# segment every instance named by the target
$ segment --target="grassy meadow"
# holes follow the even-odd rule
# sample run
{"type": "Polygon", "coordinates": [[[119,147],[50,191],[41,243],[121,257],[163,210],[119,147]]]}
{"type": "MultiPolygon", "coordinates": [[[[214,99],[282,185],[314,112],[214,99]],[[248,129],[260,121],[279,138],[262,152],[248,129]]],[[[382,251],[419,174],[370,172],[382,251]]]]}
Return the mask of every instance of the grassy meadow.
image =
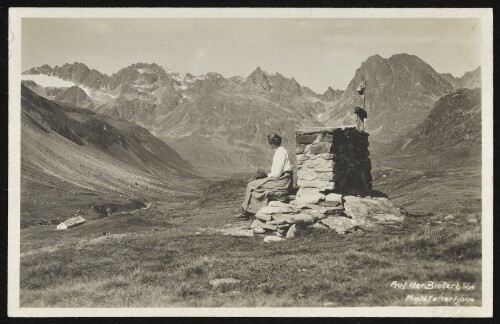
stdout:
{"type": "Polygon", "coordinates": [[[244,193],[245,180],[227,180],[213,183],[208,189],[171,204],[157,197],[151,208],[103,217],[67,231],[56,231],[54,226],[35,226],[21,230],[21,268],[20,297],[21,307],[179,307],[184,306],[225,307],[318,306],[326,307],[349,306],[453,306],[451,302],[432,302],[408,300],[407,295],[439,295],[467,297],[470,301],[457,304],[464,306],[481,305],[481,226],[480,203],[467,195],[479,190],[478,174],[471,170],[464,175],[471,178],[468,186],[454,185],[452,172],[410,171],[388,167],[376,167],[374,174],[375,189],[387,191],[395,203],[408,209],[411,214],[403,224],[384,228],[380,231],[365,231],[342,235],[329,231],[310,229],[304,236],[278,243],[263,243],[263,237],[241,238],[221,235],[217,229],[248,224],[233,219],[244,193]],[[404,290],[391,287],[392,282],[424,282],[429,281],[466,282],[475,286],[470,291],[404,290]],[[237,284],[214,287],[209,282],[218,278],[233,278],[241,281],[237,284]]]}

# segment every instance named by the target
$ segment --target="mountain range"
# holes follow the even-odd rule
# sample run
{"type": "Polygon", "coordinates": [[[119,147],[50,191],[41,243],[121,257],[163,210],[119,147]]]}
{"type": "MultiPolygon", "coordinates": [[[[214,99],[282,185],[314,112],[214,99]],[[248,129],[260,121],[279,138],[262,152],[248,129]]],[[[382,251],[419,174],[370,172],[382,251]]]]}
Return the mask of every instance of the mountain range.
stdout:
{"type": "Polygon", "coordinates": [[[94,112],[140,125],[165,142],[196,167],[201,169],[220,170],[224,172],[247,171],[251,168],[268,166],[271,153],[265,141],[265,135],[274,131],[284,136],[284,146],[292,149],[294,145],[294,131],[301,126],[330,126],[354,124],[353,107],[362,105],[361,97],[355,91],[361,79],[366,81],[366,108],[368,112],[367,128],[372,144],[391,143],[425,120],[439,99],[463,87],[473,88],[481,84],[480,69],[470,72],[459,78],[436,72],[430,65],[413,55],[397,54],[386,59],[378,55],[370,56],[355,73],[345,91],[329,88],[321,95],[302,85],[293,78],[288,78],[279,73],[269,73],[258,67],[249,76],[226,78],[215,72],[200,76],[178,73],[156,64],[137,63],[127,67],[110,76],[91,69],[81,63],[65,64],[60,67],[41,66],[23,72],[22,78],[25,85],[40,95],[59,102],[90,109],[94,112]]]}

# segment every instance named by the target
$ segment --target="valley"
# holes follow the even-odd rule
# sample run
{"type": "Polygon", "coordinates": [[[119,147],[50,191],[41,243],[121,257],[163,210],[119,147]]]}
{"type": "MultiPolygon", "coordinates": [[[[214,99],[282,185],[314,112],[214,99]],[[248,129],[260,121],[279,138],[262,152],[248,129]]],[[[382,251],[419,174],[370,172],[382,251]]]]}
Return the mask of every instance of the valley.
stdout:
{"type": "Polygon", "coordinates": [[[78,62],[53,68],[46,65],[23,72],[21,148],[21,306],[29,307],[199,307],[374,306],[416,306],[405,300],[405,293],[388,288],[393,280],[440,280],[472,282],[477,288],[468,296],[476,299],[472,305],[481,305],[481,92],[480,69],[458,78],[437,72],[416,56],[399,54],[386,59],[376,55],[363,62],[345,91],[329,88],[321,95],[278,73],[269,73],[258,68],[247,77],[226,78],[216,72],[201,76],[181,74],[155,64],[134,63],[109,77],[78,62]],[[354,90],[363,76],[367,81],[368,124],[374,189],[385,192],[395,204],[408,210],[407,220],[399,226],[388,226],[384,232],[365,230],[347,235],[312,229],[308,235],[278,244],[263,243],[261,237],[243,238],[222,236],[218,229],[243,224],[232,216],[238,212],[248,179],[258,167],[269,168],[272,155],[264,138],[271,131],[284,135],[284,146],[293,154],[297,127],[354,124],[352,109],[360,101],[354,90]],[[87,220],[86,224],[62,232],[55,229],[57,222],[79,214],[87,220]],[[215,278],[238,278],[242,283],[234,289],[218,289],[208,283],[215,278]]]}

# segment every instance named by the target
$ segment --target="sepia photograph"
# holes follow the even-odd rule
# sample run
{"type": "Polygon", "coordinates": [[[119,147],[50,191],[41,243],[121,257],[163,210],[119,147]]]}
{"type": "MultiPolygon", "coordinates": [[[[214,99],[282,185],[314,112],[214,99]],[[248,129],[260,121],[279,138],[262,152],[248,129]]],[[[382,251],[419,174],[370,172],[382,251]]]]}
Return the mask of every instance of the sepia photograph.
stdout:
{"type": "Polygon", "coordinates": [[[446,316],[483,317],[492,315],[493,197],[493,44],[492,9],[281,9],[11,8],[9,14],[9,316],[446,316]]]}

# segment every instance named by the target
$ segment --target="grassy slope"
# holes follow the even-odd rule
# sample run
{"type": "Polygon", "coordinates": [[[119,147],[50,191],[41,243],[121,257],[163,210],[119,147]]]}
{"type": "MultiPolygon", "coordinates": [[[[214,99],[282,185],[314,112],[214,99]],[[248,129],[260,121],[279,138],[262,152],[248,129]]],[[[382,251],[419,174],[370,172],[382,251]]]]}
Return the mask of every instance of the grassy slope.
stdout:
{"type": "MultiPolygon", "coordinates": [[[[21,217],[23,227],[39,220],[57,221],[66,219],[72,216],[79,210],[87,214],[92,204],[109,203],[129,204],[132,198],[147,201],[159,197],[163,200],[175,200],[179,196],[192,194],[198,190],[191,184],[199,182],[193,168],[165,144],[140,127],[81,109],[60,105],[40,97],[23,86],[22,96],[21,161],[21,192],[22,196],[21,217]]],[[[94,217],[86,214],[85,218],[94,217]]]]}
{"type": "MultiPolygon", "coordinates": [[[[481,239],[480,225],[466,222],[466,213],[456,213],[453,221],[439,223],[445,214],[438,213],[434,216],[411,216],[402,227],[389,228],[383,233],[364,232],[360,234],[340,235],[328,232],[312,232],[303,237],[277,244],[262,243],[262,237],[240,238],[221,236],[213,229],[237,223],[230,217],[237,209],[243,194],[244,181],[228,180],[211,187],[202,198],[174,205],[158,202],[150,209],[128,214],[115,215],[91,222],[69,231],[55,231],[51,226],[36,226],[22,231],[21,282],[21,306],[71,306],[75,307],[130,306],[328,306],[423,305],[403,301],[408,293],[429,293],[425,291],[409,291],[390,288],[390,282],[409,280],[466,281],[474,284],[476,289],[471,292],[459,292],[450,294],[475,298],[475,305],[480,305],[481,239]],[[209,283],[212,279],[230,277],[243,280],[237,287],[214,289],[209,283]],[[111,235],[98,237],[98,232],[109,231],[111,235]]],[[[461,193],[471,189],[460,188],[461,193]]],[[[435,181],[430,179],[425,186],[435,181]]],[[[419,185],[416,192],[423,190],[419,185]]]]}

